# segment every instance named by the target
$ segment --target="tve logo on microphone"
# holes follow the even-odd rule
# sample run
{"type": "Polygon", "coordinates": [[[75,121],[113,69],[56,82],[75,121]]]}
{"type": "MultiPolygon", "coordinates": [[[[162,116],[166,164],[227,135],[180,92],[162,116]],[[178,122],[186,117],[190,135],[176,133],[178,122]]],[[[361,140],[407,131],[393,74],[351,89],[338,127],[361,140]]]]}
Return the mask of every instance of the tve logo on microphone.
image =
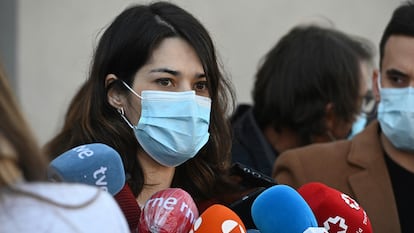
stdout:
{"type": "MultiPolygon", "coordinates": [[[[108,191],[108,186],[107,188],[108,183],[106,179],[106,175],[105,174],[109,167],[105,166],[101,166],[101,167],[94,171],[93,173],[93,177],[95,180],[95,185],[99,187],[104,191],[108,191]]],[[[93,156],[95,154],[91,147],[87,145],[82,145],[72,149],[72,151],[76,152],[79,159],[85,159],[85,158],[93,156]]]]}
{"type": "Polygon", "coordinates": [[[75,152],[76,152],[79,158],[81,159],[85,159],[85,157],[89,157],[94,155],[94,151],[87,145],[82,145],[77,147],[76,147],[71,150],[75,152]]]}
{"type": "Polygon", "coordinates": [[[121,190],[125,183],[125,173],[122,160],[118,152],[107,145],[100,143],[89,144],[83,145],[70,149],[53,160],[48,167],[48,174],[49,180],[82,183],[95,186],[114,195],[121,190]]]}

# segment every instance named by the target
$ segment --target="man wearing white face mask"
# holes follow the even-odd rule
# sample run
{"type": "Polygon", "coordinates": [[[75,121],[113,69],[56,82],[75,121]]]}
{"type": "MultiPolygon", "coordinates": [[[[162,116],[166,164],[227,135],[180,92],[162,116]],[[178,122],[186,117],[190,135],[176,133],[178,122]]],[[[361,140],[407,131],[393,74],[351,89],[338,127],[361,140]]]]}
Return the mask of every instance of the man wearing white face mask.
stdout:
{"type": "Polygon", "coordinates": [[[351,140],[347,140],[310,146],[289,151],[281,155],[275,163],[272,175],[278,183],[290,185],[297,188],[306,183],[313,181],[319,181],[339,190],[355,198],[366,211],[370,219],[374,232],[378,233],[387,232],[414,232],[414,226],[411,222],[414,203],[411,190],[414,185],[414,2],[408,2],[395,10],[385,30],[380,43],[380,74],[373,77],[373,88],[375,97],[378,102],[378,118],[365,129],[351,140]]]}
{"type": "MultiPolygon", "coordinates": [[[[403,152],[414,153],[414,89],[412,86],[408,86],[412,81],[406,77],[404,73],[398,74],[399,71],[391,69],[392,70],[387,71],[388,80],[381,81],[381,75],[377,78],[379,93],[381,99],[378,108],[378,120],[382,130],[384,143],[392,149],[403,152]],[[405,82],[402,85],[401,82],[405,82]]],[[[406,40],[399,37],[396,41],[406,40]]]]}

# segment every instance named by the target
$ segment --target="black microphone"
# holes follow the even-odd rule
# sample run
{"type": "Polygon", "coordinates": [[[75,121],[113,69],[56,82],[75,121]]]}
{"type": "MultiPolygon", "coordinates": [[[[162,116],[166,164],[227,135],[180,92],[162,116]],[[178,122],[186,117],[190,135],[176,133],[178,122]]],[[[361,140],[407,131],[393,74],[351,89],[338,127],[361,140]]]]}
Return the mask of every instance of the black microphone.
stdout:
{"type": "Polygon", "coordinates": [[[256,170],[241,163],[237,162],[232,165],[230,172],[233,176],[234,175],[238,176],[242,178],[241,185],[245,186],[246,187],[263,187],[267,188],[277,184],[275,180],[273,178],[266,175],[261,172],[256,170]]]}
{"type": "Polygon", "coordinates": [[[252,191],[229,205],[230,209],[231,209],[241,218],[247,229],[256,229],[256,225],[255,225],[251,215],[251,207],[253,202],[259,194],[263,192],[267,188],[276,185],[276,181],[272,178],[260,172],[241,163],[237,162],[232,165],[231,170],[231,174],[241,178],[240,186],[241,185],[252,191]]]}

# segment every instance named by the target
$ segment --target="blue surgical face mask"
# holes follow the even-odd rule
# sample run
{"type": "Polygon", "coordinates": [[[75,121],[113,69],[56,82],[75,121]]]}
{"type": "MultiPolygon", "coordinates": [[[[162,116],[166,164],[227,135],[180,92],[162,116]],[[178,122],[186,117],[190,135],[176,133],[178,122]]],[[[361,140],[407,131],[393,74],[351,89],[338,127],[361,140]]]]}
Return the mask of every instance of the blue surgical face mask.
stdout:
{"type": "Polygon", "coordinates": [[[156,161],[165,166],[174,167],[183,163],[196,155],[201,148],[206,144],[209,138],[209,125],[211,105],[211,98],[196,95],[194,91],[178,92],[156,91],[150,90],[142,91],[141,96],[126,84],[123,84],[141,100],[141,115],[137,125],[135,126],[130,123],[122,113],[121,115],[128,124],[134,130],[136,138],[144,150],[156,161]]]}
{"type": "Polygon", "coordinates": [[[364,95],[361,108],[361,112],[357,115],[356,119],[353,124],[347,139],[352,139],[355,135],[363,131],[370,122],[370,121],[376,113],[376,102],[371,90],[368,90],[366,94],[364,95]]]}
{"type": "Polygon", "coordinates": [[[360,113],[357,117],[355,121],[352,126],[350,134],[348,135],[348,139],[352,139],[355,135],[361,132],[365,127],[367,123],[367,115],[364,113],[360,113]]]}
{"type": "Polygon", "coordinates": [[[379,80],[377,84],[380,91],[381,100],[378,106],[378,118],[382,131],[395,147],[401,150],[414,152],[414,87],[396,88],[381,88],[379,80]]]}

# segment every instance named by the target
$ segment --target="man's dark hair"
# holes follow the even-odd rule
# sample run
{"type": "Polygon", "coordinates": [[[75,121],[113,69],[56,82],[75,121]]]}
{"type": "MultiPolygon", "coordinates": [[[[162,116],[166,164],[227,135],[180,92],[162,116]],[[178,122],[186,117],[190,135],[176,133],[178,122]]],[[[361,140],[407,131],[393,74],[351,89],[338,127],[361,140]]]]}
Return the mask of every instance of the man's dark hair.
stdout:
{"type": "Polygon", "coordinates": [[[385,45],[391,35],[403,35],[407,36],[414,37],[414,1],[408,1],[399,7],[395,9],[390,20],[385,29],[380,42],[380,67],[381,67],[384,54],[385,45]]]}
{"type": "Polygon", "coordinates": [[[284,36],[267,54],[257,73],[253,93],[254,107],[253,111],[259,125],[262,129],[270,125],[277,131],[287,128],[297,132],[301,139],[303,144],[311,143],[311,136],[322,135],[326,134],[325,116],[327,103],[332,103],[334,107],[334,113],[345,122],[352,122],[360,109],[358,101],[360,86],[360,57],[355,50],[358,42],[347,35],[334,29],[321,28],[316,26],[299,26],[294,28],[284,36]]]}

